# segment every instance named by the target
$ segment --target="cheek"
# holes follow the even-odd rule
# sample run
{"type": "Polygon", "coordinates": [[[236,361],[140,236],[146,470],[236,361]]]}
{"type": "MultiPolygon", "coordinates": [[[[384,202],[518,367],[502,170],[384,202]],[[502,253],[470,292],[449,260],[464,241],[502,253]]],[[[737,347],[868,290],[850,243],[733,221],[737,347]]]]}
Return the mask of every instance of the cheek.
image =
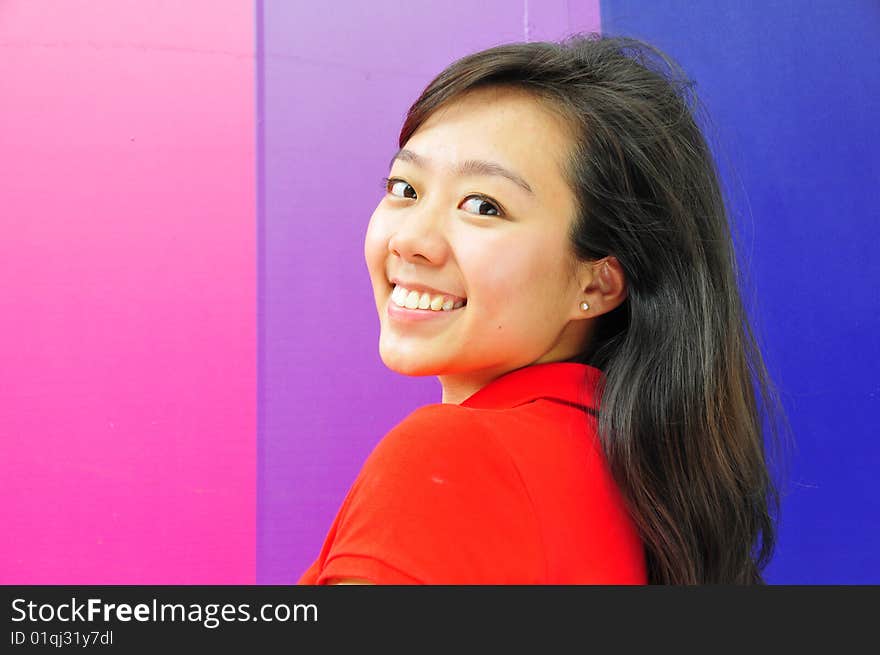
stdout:
{"type": "Polygon", "coordinates": [[[371,277],[382,273],[384,269],[388,239],[388,233],[386,223],[382,218],[381,214],[378,209],[371,216],[364,239],[364,255],[371,277]]]}
{"type": "Polygon", "coordinates": [[[522,306],[526,312],[537,304],[543,305],[548,302],[547,293],[552,286],[550,282],[554,277],[546,255],[539,248],[524,250],[499,244],[492,252],[499,254],[490,258],[484,257],[476,261],[473,267],[475,280],[479,281],[478,292],[485,306],[507,311],[522,306]]]}

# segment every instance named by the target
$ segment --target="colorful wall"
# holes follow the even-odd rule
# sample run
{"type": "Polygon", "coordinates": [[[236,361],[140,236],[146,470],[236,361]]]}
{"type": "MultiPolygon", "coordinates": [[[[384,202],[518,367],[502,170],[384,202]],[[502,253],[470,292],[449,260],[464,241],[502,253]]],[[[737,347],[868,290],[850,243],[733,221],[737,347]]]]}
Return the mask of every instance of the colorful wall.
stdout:
{"type": "Polygon", "coordinates": [[[642,37],[671,52],[691,74],[716,126],[711,138],[731,193],[742,264],[750,276],[749,303],[797,440],[786,487],[778,552],[766,576],[775,583],[880,583],[878,508],[870,476],[878,461],[879,382],[878,224],[880,58],[871,46],[880,36],[880,9],[871,1],[840,4],[684,2],[631,0],[413,3],[344,1],[322,6],[276,0],[198,2],[9,0],[0,5],[0,439],[0,518],[8,536],[0,549],[0,583],[288,584],[310,564],[351,481],[378,438],[417,405],[440,399],[437,380],[403,377],[385,370],[377,354],[378,324],[362,252],[363,237],[407,107],[433,75],[462,54],[507,41],[546,40],[590,29],[642,37]]]}

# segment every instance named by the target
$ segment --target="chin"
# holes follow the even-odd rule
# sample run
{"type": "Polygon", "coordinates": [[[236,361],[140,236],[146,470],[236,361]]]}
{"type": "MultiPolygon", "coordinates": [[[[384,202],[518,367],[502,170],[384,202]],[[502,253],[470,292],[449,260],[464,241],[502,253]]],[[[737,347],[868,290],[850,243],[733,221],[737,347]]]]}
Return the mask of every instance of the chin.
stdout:
{"type": "Polygon", "coordinates": [[[430,360],[425,358],[403,354],[396,352],[392,353],[380,349],[380,356],[386,368],[402,375],[417,377],[451,375],[467,373],[477,370],[481,367],[474,367],[472,362],[462,363],[456,365],[449,361],[437,360],[430,360]]]}
{"type": "Polygon", "coordinates": [[[380,342],[379,354],[383,363],[388,369],[400,374],[410,376],[432,376],[440,374],[444,368],[440,362],[434,361],[419,354],[408,352],[402,352],[398,349],[382,347],[380,342]]]}
{"type": "Polygon", "coordinates": [[[387,357],[381,354],[381,358],[384,364],[388,369],[400,374],[408,376],[430,376],[438,374],[437,369],[426,362],[404,357],[387,357]]]}

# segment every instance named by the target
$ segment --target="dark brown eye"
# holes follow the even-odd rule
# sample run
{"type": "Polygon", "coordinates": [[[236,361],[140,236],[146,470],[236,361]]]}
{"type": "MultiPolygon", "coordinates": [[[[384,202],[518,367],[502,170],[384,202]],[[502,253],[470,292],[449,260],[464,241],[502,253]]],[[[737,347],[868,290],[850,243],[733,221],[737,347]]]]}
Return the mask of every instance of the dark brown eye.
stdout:
{"type": "Polygon", "coordinates": [[[414,188],[403,180],[392,178],[384,178],[385,186],[387,192],[392,195],[399,197],[409,198],[412,199],[416,197],[414,188]],[[395,193],[394,189],[403,190],[398,193],[395,193]]]}
{"type": "Polygon", "coordinates": [[[471,202],[471,206],[477,211],[470,213],[476,213],[480,215],[491,216],[500,216],[501,212],[495,204],[483,196],[476,195],[472,195],[465,199],[465,205],[469,202],[471,202]]]}

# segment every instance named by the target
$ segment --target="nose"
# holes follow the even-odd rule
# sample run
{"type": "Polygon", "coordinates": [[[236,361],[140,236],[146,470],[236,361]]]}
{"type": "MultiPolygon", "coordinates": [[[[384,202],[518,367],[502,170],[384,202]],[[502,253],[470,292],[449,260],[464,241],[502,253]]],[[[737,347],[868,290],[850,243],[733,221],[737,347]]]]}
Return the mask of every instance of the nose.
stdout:
{"type": "Polygon", "coordinates": [[[389,251],[406,261],[417,263],[428,263],[436,265],[442,264],[448,256],[449,246],[444,230],[444,215],[441,209],[424,205],[408,210],[392,231],[388,244],[389,251]]]}

